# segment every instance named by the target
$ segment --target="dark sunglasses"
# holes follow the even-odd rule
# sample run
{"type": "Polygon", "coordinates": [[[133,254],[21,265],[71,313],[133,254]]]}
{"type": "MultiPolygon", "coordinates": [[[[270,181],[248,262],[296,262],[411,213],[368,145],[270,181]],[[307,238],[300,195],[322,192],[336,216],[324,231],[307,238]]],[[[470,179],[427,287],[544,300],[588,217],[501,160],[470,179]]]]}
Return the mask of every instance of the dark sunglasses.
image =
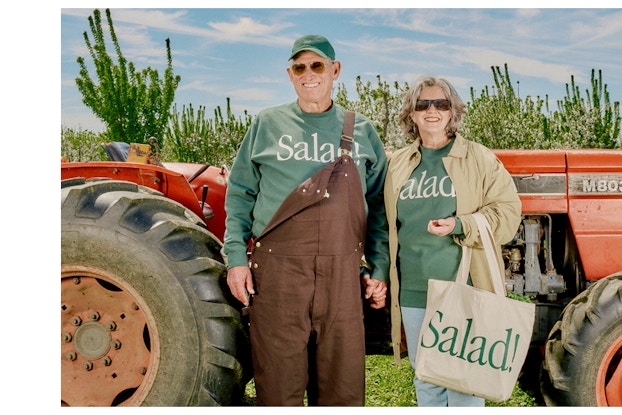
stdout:
{"type": "Polygon", "coordinates": [[[433,104],[436,109],[440,111],[448,111],[451,107],[451,101],[444,99],[437,99],[433,100],[417,100],[415,106],[415,111],[425,111],[433,104]]]}
{"type": "Polygon", "coordinates": [[[297,63],[292,65],[291,68],[294,74],[298,76],[302,75],[306,70],[307,67],[313,72],[317,74],[322,74],[325,70],[326,66],[325,62],[317,61],[309,64],[297,63]]]}

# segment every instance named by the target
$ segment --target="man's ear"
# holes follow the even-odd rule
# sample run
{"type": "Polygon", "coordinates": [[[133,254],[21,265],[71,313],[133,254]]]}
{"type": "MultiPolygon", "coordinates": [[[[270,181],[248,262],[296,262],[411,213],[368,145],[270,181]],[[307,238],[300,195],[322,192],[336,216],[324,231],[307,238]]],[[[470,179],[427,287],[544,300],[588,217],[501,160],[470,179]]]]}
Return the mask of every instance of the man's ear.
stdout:
{"type": "Polygon", "coordinates": [[[335,61],[333,65],[333,78],[335,81],[338,77],[340,73],[341,65],[339,61],[335,61]]]}

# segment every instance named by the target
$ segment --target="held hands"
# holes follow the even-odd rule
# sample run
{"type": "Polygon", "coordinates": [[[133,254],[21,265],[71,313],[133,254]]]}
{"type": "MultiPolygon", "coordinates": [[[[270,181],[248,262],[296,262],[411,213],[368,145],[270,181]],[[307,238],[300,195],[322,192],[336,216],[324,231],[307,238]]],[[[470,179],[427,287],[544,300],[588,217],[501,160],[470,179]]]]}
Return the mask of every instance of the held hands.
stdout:
{"type": "Polygon", "coordinates": [[[384,282],[376,279],[372,279],[369,274],[363,274],[362,279],[362,283],[365,290],[365,299],[369,299],[371,307],[375,309],[380,309],[384,307],[386,303],[387,284],[384,282]]]}
{"type": "Polygon", "coordinates": [[[429,221],[427,231],[432,234],[439,236],[445,236],[451,233],[454,229],[456,225],[456,221],[454,217],[448,217],[448,218],[433,220],[429,221]]]}
{"type": "MultiPolygon", "coordinates": [[[[236,266],[228,270],[227,277],[227,283],[234,297],[246,306],[250,305],[250,296],[255,294],[251,271],[247,266],[236,266]]],[[[371,278],[369,274],[364,274],[362,278],[362,283],[365,289],[365,298],[369,299],[371,307],[377,309],[384,308],[386,301],[387,285],[385,282],[371,278]]]]}
{"type": "Polygon", "coordinates": [[[255,294],[251,271],[248,266],[236,266],[229,269],[227,275],[227,283],[234,297],[246,306],[249,306],[250,302],[250,296],[255,294]]]}

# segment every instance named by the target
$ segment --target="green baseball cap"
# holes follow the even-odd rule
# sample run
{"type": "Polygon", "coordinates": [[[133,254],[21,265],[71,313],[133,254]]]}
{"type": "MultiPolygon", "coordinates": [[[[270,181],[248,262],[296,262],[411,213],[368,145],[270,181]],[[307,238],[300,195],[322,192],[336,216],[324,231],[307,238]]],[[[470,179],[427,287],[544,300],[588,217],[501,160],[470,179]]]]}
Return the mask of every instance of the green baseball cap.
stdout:
{"type": "Polygon", "coordinates": [[[325,37],[318,35],[305,35],[296,40],[293,45],[291,55],[288,60],[291,60],[294,56],[303,51],[309,51],[314,52],[323,57],[335,61],[335,52],[329,41],[325,37]]]}

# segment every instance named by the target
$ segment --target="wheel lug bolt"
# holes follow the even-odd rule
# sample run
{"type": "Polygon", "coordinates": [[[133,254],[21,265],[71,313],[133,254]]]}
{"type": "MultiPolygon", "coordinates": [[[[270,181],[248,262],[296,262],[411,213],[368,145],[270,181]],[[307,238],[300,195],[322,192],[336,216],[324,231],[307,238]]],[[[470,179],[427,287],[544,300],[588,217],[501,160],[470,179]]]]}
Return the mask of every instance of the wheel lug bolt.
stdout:
{"type": "Polygon", "coordinates": [[[98,321],[100,317],[99,313],[96,311],[92,312],[91,311],[90,316],[91,320],[96,321],[98,321]]]}
{"type": "Polygon", "coordinates": [[[103,359],[102,357],[102,363],[106,366],[110,366],[111,364],[111,358],[107,356],[106,355],[103,359]]]}
{"type": "Polygon", "coordinates": [[[73,352],[68,352],[66,355],[67,360],[73,361],[76,360],[77,356],[77,354],[76,353],[72,351],[73,352]]]}
{"type": "Polygon", "coordinates": [[[121,342],[119,340],[115,340],[111,342],[111,346],[116,350],[118,350],[121,346],[121,342]]]}
{"type": "Polygon", "coordinates": [[[71,333],[67,332],[62,334],[62,338],[65,343],[71,342],[72,338],[72,337],[71,333]]]}
{"type": "Polygon", "coordinates": [[[73,277],[72,280],[75,285],[76,285],[80,284],[81,280],[80,282],[80,277],[73,277]]]}
{"type": "Polygon", "coordinates": [[[92,370],[93,366],[93,363],[89,361],[87,361],[83,363],[83,368],[88,371],[92,370]]]}
{"type": "Polygon", "coordinates": [[[115,322],[113,321],[106,323],[106,327],[111,331],[114,331],[116,328],[117,327],[115,322]]]}
{"type": "Polygon", "coordinates": [[[77,326],[81,325],[82,321],[82,319],[78,316],[74,316],[71,320],[71,321],[73,325],[77,326]]]}

